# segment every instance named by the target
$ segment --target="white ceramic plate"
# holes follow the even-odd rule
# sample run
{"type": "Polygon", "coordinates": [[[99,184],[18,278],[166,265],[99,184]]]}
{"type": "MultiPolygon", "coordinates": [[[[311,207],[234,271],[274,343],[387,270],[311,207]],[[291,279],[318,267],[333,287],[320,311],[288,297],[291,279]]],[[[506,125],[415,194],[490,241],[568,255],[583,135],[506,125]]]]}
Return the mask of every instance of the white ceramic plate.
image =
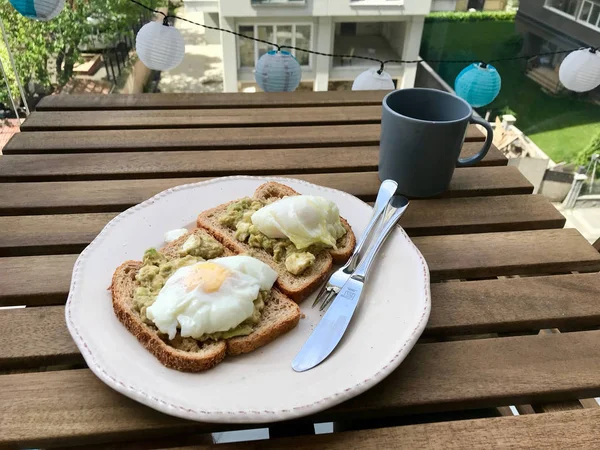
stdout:
{"type": "MultiPolygon", "coordinates": [[[[390,374],[408,354],[425,327],[430,311],[429,274],[425,260],[401,227],[394,231],[382,250],[370,277],[364,299],[358,308],[346,334],[335,352],[322,365],[303,373],[295,373],[290,364],[322,316],[317,309],[310,309],[315,294],[300,305],[305,316],[295,329],[264,347],[247,355],[227,358],[213,369],[199,374],[184,373],[165,368],[124,328],[114,315],[108,289],[114,269],[127,259],[139,260],[148,247],[162,247],[164,232],[185,226],[193,229],[198,212],[250,194],[267,178],[251,177],[229,177],[172,188],[124,212],[111,221],[82,253],[75,264],[70,292],[66,307],[66,319],[69,330],[90,368],[101,380],[122,394],[165,413],[189,419],[208,422],[249,423],[271,422],[307,415],[332,407],[369,389],[390,374]]],[[[362,233],[372,213],[371,207],[349,194],[292,179],[268,178],[288,185],[303,194],[319,195],[334,201],[357,235],[362,233]]]]}

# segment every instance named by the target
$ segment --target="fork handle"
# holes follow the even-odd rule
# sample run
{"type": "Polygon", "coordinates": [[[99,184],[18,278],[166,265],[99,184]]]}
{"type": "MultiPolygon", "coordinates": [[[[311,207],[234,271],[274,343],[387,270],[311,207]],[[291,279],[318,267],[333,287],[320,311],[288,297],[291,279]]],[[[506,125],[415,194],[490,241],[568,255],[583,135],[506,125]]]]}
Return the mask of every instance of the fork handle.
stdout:
{"type": "Polygon", "coordinates": [[[374,261],[377,254],[395,226],[406,210],[410,202],[406,198],[396,194],[391,200],[381,231],[352,276],[352,278],[364,281],[374,261]]]}
{"type": "Polygon", "coordinates": [[[398,184],[392,180],[384,180],[380,187],[374,207],[374,211],[370,221],[362,234],[358,240],[354,252],[344,267],[344,271],[348,273],[354,272],[360,261],[360,255],[365,244],[371,236],[376,226],[379,222],[397,188],[398,184]]]}

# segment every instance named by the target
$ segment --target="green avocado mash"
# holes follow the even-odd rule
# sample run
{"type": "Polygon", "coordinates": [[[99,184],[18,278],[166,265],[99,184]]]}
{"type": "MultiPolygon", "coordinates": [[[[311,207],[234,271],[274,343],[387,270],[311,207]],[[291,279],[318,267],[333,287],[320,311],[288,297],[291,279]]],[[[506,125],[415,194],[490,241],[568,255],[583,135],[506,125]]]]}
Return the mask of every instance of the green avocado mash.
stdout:
{"type": "MultiPolygon", "coordinates": [[[[169,277],[175,273],[179,268],[223,255],[224,247],[213,238],[190,235],[179,251],[179,257],[171,257],[160,252],[153,248],[146,250],[143,259],[143,264],[135,277],[138,284],[133,297],[133,307],[140,315],[143,322],[155,329],[154,323],[146,315],[146,309],[154,303],[160,291],[169,277]]],[[[249,335],[259,320],[266,301],[270,295],[270,291],[260,291],[258,297],[254,302],[254,314],[235,328],[222,332],[207,334],[201,337],[198,341],[225,339],[237,336],[249,335]]],[[[192,338],[183,338],[179,334],[170,342],[165,334],[159,333],[163,339],[172,346],[181,350],[192,351],[198,351],[200,348],[197,341],[192,338]]]]}
{"type": "MultiPolygon", "coordinates": [[[[259,231],[257,227],[252,224],[251,218],[253,214],[268,203],[263,201],[246,197],[229,204],[225,212],[219,218],[220,223],[235,231],[235,238],[242,242],[247,242],[251,247],[263,249],[272,255],[276,262],[284,262],[287,271],[295,275],[299,275],[314,264],[317,254],[327,247],[322,244],[314,244],[304,249],[300,250],[287,238],[282,239],[270,238],[259,231]]],[[[346,234],[346,229],[341,226],[336,237],[338,240],[346,234]]]]}

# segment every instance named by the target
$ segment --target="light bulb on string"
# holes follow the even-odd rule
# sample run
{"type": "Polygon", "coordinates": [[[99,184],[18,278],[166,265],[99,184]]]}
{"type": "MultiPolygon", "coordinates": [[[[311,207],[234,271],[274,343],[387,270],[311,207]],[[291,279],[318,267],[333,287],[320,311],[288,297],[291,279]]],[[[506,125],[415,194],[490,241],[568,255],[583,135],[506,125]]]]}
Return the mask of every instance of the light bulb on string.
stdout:
{"type": "Polygon", "coordinates": [[[279,50],[271,50],[260,57],[256,65],[255,72],[255,79],[260,88],[265,92],[291,92],[296,90],[301,80],[302,69],[296,58],[290,52],[279,50]]]}
{"type": "Polygon", "coordinates": [[[560,66],[559,71],[559,81],[569,90],[577,92],[584,92],[592,90],[600,85],[600,53],[594,49],[590,48],[577,50],[570,53],[565,57],[560,66]]]}
{"type": "Polygon", "coordinates": [[[140,29],[136,37],[136,52],[141,61],[150,69],[160,71],[165,71],[173,69],[181,63],[185,54],[185,42],[180,32],[174,27],[170,26],[166,17],[163,22],[149,22],[140,29]]]}
{"type": "Polygon", "coordinates": [[[394,90],[395,86],[391,75],[383,70],[383,64],[380,69],[372,68],[359,74],[353,83],[352,88],[353,91],[368,90],[394,90]]]}
{"type": "Polygon", "coordinates": [[[496,98],[500,91],[501,87],[501,78],[495,67],[489,64],[483,63],[473,63],[463,69],[458,75],[455,80],[455,89],[456,95],[462,98],[474,107],[481,107],[490,103],[496,98]]]}
{"type": "Polygon", "coordinates": [[[19,13],[28,18],[43,21],[47,21],[52,19],[59,15],[64,8],[65,4],[65,0],[9,0],[11,4],[19,13]]]}

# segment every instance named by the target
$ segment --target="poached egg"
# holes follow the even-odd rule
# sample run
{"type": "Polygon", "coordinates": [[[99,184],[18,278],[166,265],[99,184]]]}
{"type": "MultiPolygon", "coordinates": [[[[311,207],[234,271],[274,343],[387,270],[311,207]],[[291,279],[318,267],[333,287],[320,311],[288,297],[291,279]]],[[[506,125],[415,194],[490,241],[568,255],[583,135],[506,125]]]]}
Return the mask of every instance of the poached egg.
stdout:
{"type": "Polygon", "coordinates": [[[322,197],[307,195],[297,195],[283,198],[265,206],[254,213],[251,217],[252,224],[257,227],[260,232],[270,238],[288,238],[299,249],[303,249],[313,244],[321,243],[336,249],[336,241],[347,232],[340,222],[339,209],[335,203],[322,197]]]}
{"type": "Polygon", "coordinates": [[[199,339],[202,335],[229,330],[238,326],[254,313],[254,302],[257,298],[260,290],[270,290],[277,278],[277,273],[267,265],[257,259],[247,256],[238,255],[205,261],[178,269],[167,281],[159,293],[155,301],[146,311],[147,316],[162,333],[168,334],[169,338],[174,340],[178,327],[181,331],[181,336],[199,339]]]}
{"type": "Polygon", "coordinates": [[[184,228],[179,228],[181,229],[174,229],[169,231],[165,233],[164,237],[164,241],[167,243],[173,242],[184,235],[188,233],[188,230],[184,228]]]}

